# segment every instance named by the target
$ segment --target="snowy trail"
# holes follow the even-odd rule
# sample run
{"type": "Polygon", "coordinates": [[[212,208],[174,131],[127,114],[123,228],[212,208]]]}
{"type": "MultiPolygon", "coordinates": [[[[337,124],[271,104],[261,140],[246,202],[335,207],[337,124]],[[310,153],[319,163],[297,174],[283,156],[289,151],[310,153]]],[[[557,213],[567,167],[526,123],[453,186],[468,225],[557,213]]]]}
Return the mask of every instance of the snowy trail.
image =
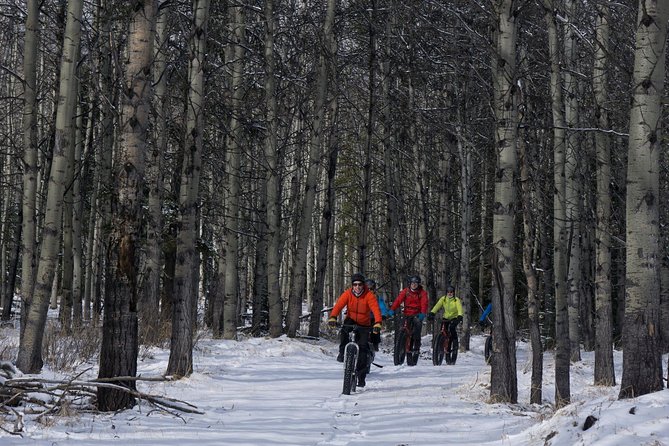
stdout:
{"type": "MultiPolygon", "coordinates": [[[[145,404],[119,414],[82,414],[47,419],[40,424],[27,414],[23,439],[0,432],[1,445],[194,445],[346,445],[499,445],[530,446],[547,444],[552,446],[646,444],[669,446],[669,390],[626,402],[615,401],[616,388],[596,388],[587,384],[592,378],[591,357],[572,368],[573,404],[554,414],[549,402],[539,407],[521,403],[528,400],[527,344],[518,343],[519,405],[488,404],[490,371],[483,359],[483,336],[472,336],[470,352],[460,354],[456,365],[433,366],[429,354],[430,336],[423,339],[422,355],[416,367],[393,365],[389,338],[384,340],[376,360],[383,368],[373,367],[364,390],[348,396],[341,394],[343,365],[335,361],[337,345],[327,340],[309,341],[288,338],[227,341],[206,338],[199,340],[194,353],[194,372],[191,377],[173,382],[141,382],[138,387],[145,393],[161,394],[195,404],[204,414],[181,414],[177,416],[154,410],[145,404]],[[579,426],[585,417],[594,413],[601,420],[585,433],[579,426]],[[631,406],[637,407],[635,420],[630,420],[631,406]]],[[[139,373],[149,376],[161,375],[167,367],[168,351],[156,350],[138,364],[139,373]]],[[[544,399],[552,396],[552,361],[547,353],[544,374],[544,399]]]]}

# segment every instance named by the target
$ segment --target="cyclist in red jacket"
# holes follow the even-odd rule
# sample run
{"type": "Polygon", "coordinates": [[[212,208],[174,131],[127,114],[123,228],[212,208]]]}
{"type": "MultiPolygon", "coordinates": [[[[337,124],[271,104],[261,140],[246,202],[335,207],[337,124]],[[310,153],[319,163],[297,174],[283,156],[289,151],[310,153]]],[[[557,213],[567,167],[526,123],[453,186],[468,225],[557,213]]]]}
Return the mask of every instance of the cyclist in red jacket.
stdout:
{"type": "Polygon", "coordinates": [[[415,316],[419,323],[413,323],[413,337],[416,341],[414,345],[419,351],[421,343],[421,336],[422,324],[428,310],[428,295],[426,290],[422,288],[420,276],[414,275],[409,278],[409,286],[403,289],[393,303],[390,310],[390,317],[403,303],[403,316],[408,317],[415,316]]]}

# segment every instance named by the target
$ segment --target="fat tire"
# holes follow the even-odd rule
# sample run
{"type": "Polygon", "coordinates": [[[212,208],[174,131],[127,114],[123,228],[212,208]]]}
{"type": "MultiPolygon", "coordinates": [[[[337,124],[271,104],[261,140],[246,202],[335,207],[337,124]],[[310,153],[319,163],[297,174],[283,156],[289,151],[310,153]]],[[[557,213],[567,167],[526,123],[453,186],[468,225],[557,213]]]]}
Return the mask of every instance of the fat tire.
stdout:
{"type": "Polygon", "coordinates": [[[419,349],[415,346],[416,342],[413,338],[407,343],[408,347],[407,360],[407,365],[409,366],[413,366],[417,365],[419,354],[419,349]]]}
{"type": "Polygon", "coordinates": [[[484,356],[486,364],[490,364],[491,362],[492,346],[492,336],[488,336],[486,339],[485,343],[484,352],[484,356]]]}
{"type": "Polygon", "coordinates": [[[458,339],[455,339],[451,337],[449,341],[449,346],[447,356],[447,363],[453,365],[456,363],[459,347],[459,343],[458,339]]]}
{"type": "Polygon", "coordinates": [[[394,355],[393,353],[394,365],[397,366],[403,364],[406,354],[406,333],[401,329],[396,338],[394,348],[394,355]]]}
{"type": "Polygon", "coordinates": [[[440,332],[433,343],[432,361],[434,366],[440,366],[443,362],[445,354],[444,349],[444,337],[440,332]]]}
{"type": "Polygon", "coordinates": [[[356,356],[355,351],[356,349],[349,346],[346,350],[344,362],[344,371],[343,388],[342,393],[346,395],[350,395],[350,393],[356,389],[356,372],[355,368],[356,364],[356,356]]]}

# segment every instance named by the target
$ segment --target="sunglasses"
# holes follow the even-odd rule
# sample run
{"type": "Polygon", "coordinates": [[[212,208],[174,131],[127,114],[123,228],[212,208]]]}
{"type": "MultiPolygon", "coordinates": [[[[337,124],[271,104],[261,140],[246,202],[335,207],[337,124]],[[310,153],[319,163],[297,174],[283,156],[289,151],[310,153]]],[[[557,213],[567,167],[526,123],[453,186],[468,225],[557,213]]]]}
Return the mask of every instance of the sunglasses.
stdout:
{"type": "Polygon", "coordinates": [[[355,282],[351,285],[356,286],[362,286],[365,285],[361,282],[355,282]]]}

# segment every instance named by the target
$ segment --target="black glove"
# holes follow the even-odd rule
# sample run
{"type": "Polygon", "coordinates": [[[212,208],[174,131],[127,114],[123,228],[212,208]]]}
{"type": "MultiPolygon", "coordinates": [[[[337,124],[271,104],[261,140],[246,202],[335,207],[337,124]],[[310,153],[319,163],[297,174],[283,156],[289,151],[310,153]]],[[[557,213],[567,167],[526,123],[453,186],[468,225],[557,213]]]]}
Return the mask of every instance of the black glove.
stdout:
{"type": "Polygon", "coordinates": [[[383,315],[382,317],[382,321],[385,321],[387,318],[387,316],[383,315]]]}
{"type": "Polygon", "coordinates": [[[479,321],[479,328],[480,326],[481,330],[484,330],[487,326],[487,324],[485,320],[483,321],[479,321]]]}
{"type": "Polygon", "coordinates": [[[435,318],[435,314],[431,312],[429,312],[427,317],[428,321],[433,322],[435,318]]]}
{"type": "Polygon", "coordinates": [[[461,323],[463,320],[463,316],[458,316],[456,319],[456,325],[461,323]]]}

